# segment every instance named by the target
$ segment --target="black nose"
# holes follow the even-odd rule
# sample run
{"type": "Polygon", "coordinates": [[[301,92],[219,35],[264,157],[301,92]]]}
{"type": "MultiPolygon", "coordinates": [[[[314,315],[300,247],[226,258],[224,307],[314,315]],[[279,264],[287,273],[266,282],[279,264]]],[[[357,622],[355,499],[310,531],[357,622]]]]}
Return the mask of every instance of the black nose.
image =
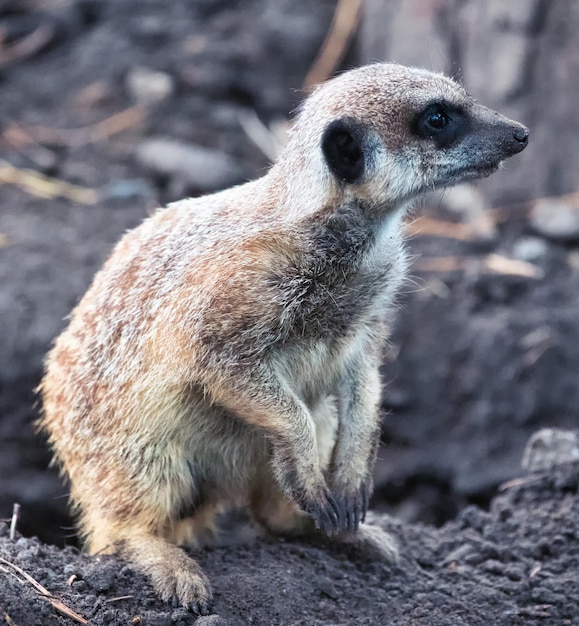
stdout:
{"type": "Polygon", "coordinates": [[[528,144],[529,131],[526,127],[522,126],[517,127],[513,134],[514,141],[511,145],[511,148],[514,154],[521,152],[528,144]]]}

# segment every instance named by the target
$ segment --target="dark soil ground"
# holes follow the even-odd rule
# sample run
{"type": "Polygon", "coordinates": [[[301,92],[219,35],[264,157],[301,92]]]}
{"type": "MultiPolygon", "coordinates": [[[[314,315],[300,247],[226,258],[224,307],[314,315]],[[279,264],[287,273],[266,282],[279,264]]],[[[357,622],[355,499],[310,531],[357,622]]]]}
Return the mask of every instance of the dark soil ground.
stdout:
{"type": "MultiPolygon", "coordinates": [[[[532,474],[526,483],[509,488],[494,500],[488,513],[472,505],[462,511],[456,520],[440,528],[389,522],[386,517],[376,519],[395,534],[403,556],[398,564],[390,567],[338,550],[303,543],[262,541],[239,547],[217,548],[199,553],[197,557],[212,581],[216,592],[215,615],[198,619],[181,609],[172,610],[158,601],[146,580],[113,557],[87,558],[68,548],[63,551],[23,537],[12,543],[6,538],[8,526],[0,526],[0,557],[27,571],[69,607],[96,626],[108,624],[243,626],[250,624],[273,626],[319,626],[395,624],[399,626],[556,625],[579,625],[579,466],[570,463],[546,474],[532,474]]],[[[23,626],[73,623],[61,615],[1,559],[0,572],[3,582],[0,609],[8,623],[23,626]]]]}
{"type": "MultiPolygon", "coordinates": [[[[239,118],[255,112],[267,126],[283,120],[304,94],[299,88],[325,37],[335,1],[253,0],[247,2],[134,0],[0,0],[0,150],[5,161],[97,192],[98,203],[85,205],[70,199],[71,191],[59,185],[60,196],[38,197],[47,190],[37,178],[0,186],[0,518],[10,518],[13,502],[21,503],[20,539],[12,543],[0,525],[0,557],[20,567],[93,624],[193,624],[194,617],[160,604],[144,579],[111,558],[96,559],[78,555],[73,524],[66,511],[66,491],[49,465],[45,444],[33,433],[35,390],[40,378],[43,357],[67,315],[118,238],[160,204],[260,175],[268,160],[243,129],[239,118]],[[161,167],[144,157],[147,140],[160,137],[178,140],[195,154],[165,147],[161,167]],[[198,178],[181,162],[197,162],[206,148],[217,161],[198,178]],[[148,73],[144,88],[138,78],[143,68],[148,73]]],[[[519,202],[499,211],[485,212],[490,230],[481,236],[476,221],[450,210],[451,193],[429,202],[423,214],[467,228],[459,237],[446,225],[445,237],[435,236],[429,222],[421,221],[409,244],[417,258],[384,368],[384,446],[377,469],[374,508],[392,514],[397,521],[381,518],[400,541],[401,563],[388,568],[339,550],[305,543],[256,541],[247,545],[207,550],[197,556],[216,587],[215,611],[229,624],[337,625],[356,624],[579,624],[579,518],[576,464],[549,471],[492,499],[501,483],[521,475],[520,462],[525,441],[540,426],[578,427],[579,396],[576,373],[579,367],[579,259],[576,235],[549,237],[535,228],[524,188],[504,199],[493,194],[492,179],[483,188],[489,203],[519,202]]],[[[0,560],[0,624],[72,624],[0,560]]],[[[202,618],[197,624],[218,626],[218,618],[202,618]]],[[[495,176],[508,176],[515,160],[495,176]]],[[[0,162],[0,179],[10,175],[0,162]]],[[[211,158],[204,152],[197,170],[211,158]]],[[[471,193],[467,206],[480,200],[471,193]]]]}

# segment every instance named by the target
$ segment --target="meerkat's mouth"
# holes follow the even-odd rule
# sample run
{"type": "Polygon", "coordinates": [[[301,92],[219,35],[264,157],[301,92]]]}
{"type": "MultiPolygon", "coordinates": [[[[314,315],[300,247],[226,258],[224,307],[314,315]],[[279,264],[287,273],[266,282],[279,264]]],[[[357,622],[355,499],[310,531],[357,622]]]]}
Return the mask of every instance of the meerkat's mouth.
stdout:
{"type": "Polygon", "coordinates": [[[454,169],[443,174],[441,177],[445,184],[456,184],[470,180],[485,178],[496,172],[500,168],[502,161],[491,162],[477,165],[471,165],[454,169]]]}

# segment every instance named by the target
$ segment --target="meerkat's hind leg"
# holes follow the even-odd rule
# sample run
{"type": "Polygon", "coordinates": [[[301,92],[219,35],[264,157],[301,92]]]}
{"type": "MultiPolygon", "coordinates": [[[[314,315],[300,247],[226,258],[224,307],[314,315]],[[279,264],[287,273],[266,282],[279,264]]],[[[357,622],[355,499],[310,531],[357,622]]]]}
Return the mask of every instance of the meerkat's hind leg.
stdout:
{"type": "Polygon", "coordinates": [[[287,498],[272,480],[267,480],[252,492],[250,496],[250,510],[257,523],[272,534],[297,537],[308,535],[314,532],[315,525],[313,519],[306,513],[300,510],[298,505],[287,498]]]}
{"type": "Polygon", "coordinates": [[[208,579],[197,562],[190,557],[180,548],[159,537],[152,534],[141,534],[128,537],[122,541],[120,550],[121,554],[137,567],[142,572],[149,576],[155,588],[163,600],[172,603],[174,607],[181,605],[185,606],[197,614],[204,615],[209,614],[212,598],[212,590],[208,579]]]}
{"type": "Polygon", "coordinates": [[[174,522],[164,535],[169,542],[178,546],[185,546],[193,548],[210,545],[217,545],[219,542],[219,528],[217,519],[222,507],[218,502],[210,502],[203,505],[189,515],[174,522]]]}

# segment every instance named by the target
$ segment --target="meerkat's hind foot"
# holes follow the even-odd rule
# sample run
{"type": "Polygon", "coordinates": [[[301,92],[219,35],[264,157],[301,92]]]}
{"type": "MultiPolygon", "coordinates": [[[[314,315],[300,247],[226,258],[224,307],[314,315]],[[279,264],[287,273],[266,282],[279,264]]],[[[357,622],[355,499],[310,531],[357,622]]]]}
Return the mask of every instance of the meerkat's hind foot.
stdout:
{"type": "Polygon", "coordinates": [[[341,536],[339,540],[345,544],[352,547],[354,551],[366,557],[386,563],[391,564],[396,564],[399,560],[399,551],[397,543],[393,536],[379,526],[367,523],[360,526],[356,532],[341,536]]]}
{"type": "Polygon", "coordinates": [[[212,591],[210,583],[199,565],[180,548],[153,534],[127,538],[122,544],[121,553],[129,560],[142,572],[149,576],[155,589],[163,600],[170,603],[175,607],[184,606],[196,614],[203,615],[209,614],[212,600],[212,591]]]}
{"type": "Polygon", "coordinates": [[[399,562],[400,556],[398,545],[393,535],[383,528],[384,518],[368,511],[365,523],[361,524],[355,532],[346,532],[333,537],[324,538],[328,543],[337,544],[352,552],[353,556],[358,556],[372,560],[376,560],[393,566],[399,562]]]}

